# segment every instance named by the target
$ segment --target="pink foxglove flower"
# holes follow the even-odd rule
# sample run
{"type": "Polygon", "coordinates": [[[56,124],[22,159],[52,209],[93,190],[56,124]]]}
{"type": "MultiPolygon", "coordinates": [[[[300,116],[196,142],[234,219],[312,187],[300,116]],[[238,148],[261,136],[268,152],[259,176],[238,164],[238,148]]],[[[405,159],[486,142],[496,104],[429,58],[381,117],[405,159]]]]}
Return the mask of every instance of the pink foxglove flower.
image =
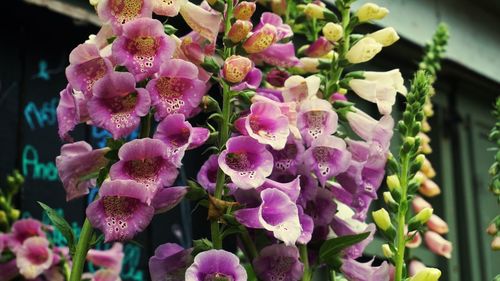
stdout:
{"type": "Polygon", "coordinates": [[[148,92],[144,89],[140,88],[135,88],[135,80],[132,74],[124,72],[112,72],[97,82],[94,88],[94,97],[90,100],[88,105],[90,116],[93,124],[109,131],[115,140],[128,135],[134,131],[139,125],[141,117],[149,113],[150,99],[148,92]]]}
{"type": "Polygon", "coordinates": [[[239,136],[228,139],[226,146],[228,148],[219,154],[218,161],[219,165],[226,175],[228,175],[236,186],[243,189],[247,189],[256,188],[262,184],[266,178],[271,174],[273,165],[273,158],[271,153],[266,150],[265,146],[248,136],[239,136]]]}
{"type": "Polygon", "coordinates": [[[443,256],[449,259],[451,258],[451,254],[453,249],[453,246],[451,242],[445,239],[440,235],[437,233],[433,231],[427,231],[424,235],[424,239],[427,246],[432,252],[438,255],[443,256]]]}
{"type": "Polygon", "coordinates": [[[351,153],[347,150],[345,141],[335,136],[325,136],[325,137],[317,139],[312,142],[311,147],[306,150],[304,154],[304,162],[318,178],[321,185],[325,186],[326,182],[335,176],[345,171],[348,167],[351,157],[351,153]]]}
{"type": "Polygon", "coordinates": [[[342,265],[341,270],[344,274],[347,279],[351,281],[390,281],[390,265],[385,261],[379,266],[372,266],[373,260],[368,262],[364,263],[359,262],[353,259],[344,259],[342,265]]]}
{"type": "Polygon", "coordinates": [[[262,71],[255,67],[253,67],[248,73],[245,77],[240,83],[233,86],[231,86],[231,90],[234,91],[242,91],[246,89],[255,89],[259,87],[262,81],[262,71]]]}
{"type": "Polygon", "coordinates": [[[84,177],[97,172],[108,163],[108,159],[105,158],[105,154],[111,149],[105,148],[93,150],[90,144],[83,141],[73,143],[66,144],[61,147],[61,155],[56,157],[56,164],[60,178],[66,191],[66,199],[69,200],[88,194],[89,188],[95,185],[95,179],[84,179],[84,177]]]}
{"type": "Polygon", "coordinates": [[[109,173],[112,180],[133,180],[143,186],[143,194],[146,198],[146,202],[149,204],[156,194],[158,189],[167,186],[171,186],[177,177],[178,171],[170,161],[167,155],[167,146],[160,140],[148,138],[144,138],[131,141],[123,145],[118,152],[119,161],[112,165],[109,173]]]}
{"type": "Polygon", "coordinates": [[[294,246],[286,246],[282,244],[273,244],[262,249],[258,258],[253,261],[253,266],[259,279],[265,281],[283,280],[296,281],[301,280],[304,269],[304,265],[299,260],[299,250],[294,246]]]}
{"type": "Polygon", "coordinates": [[[199,69],[192,63],[179,59],[172,59],[161,66],[158,77],[151,80],[146,87],[151,94],[152,104],[156,111],[155,118],[158,122],[169,114],[180,113],[189,118],[193,115],[201,102],[202,98],[205,93],[206,89],[205,83],[198,79],[199,69]]]}
{"type": "Polygon", "coordinates": [[[190,123],[186,121],[184,115],[180,114],[174,114],[168,116],[160,122],[154,135],[154,138],[163,141],[166,147],[165,153],[170,162],[177,167],[180,167],[186,150],[195,148],[201,146],[208,138],[210,134],[209,129],[198,127],[192,127],[190,123]]]}
{"type": "Polygon", "coordinates": [[[269,12],[264,12],[261,16],[259,24],[258,24],[254,30],[254,32],[257,32],[263,28],[267,24],[274,26],[276,29],[276,41],[280,41],[284,39],[289,38],[293,36],[293,32],[291,28],[288,24],[284,24],[282,19],[279,15],[269,12]]]}
{"type": "Polygon", "coordinates": [[[92,95],[92,90],[94,83],[112,71],[112,66],[110,61],[106,58],[102,58],[96,45],[86,43],[78,45],[70,54],[69,59],[70,64],[65,71],[69,84],[75,89],[84,93],[86,98],[90,98],[92,95]]]}
{"type": "Polygon", "coordinates": [[[433,214],[429,220],[427,221],[427,225],[429,229],[440,234],[445,234],[449,232],[449,228],[448,225],[443,219],[438,216],[434,214],[433,214]]]}
{"type": "Polygon", "coordinates": [[[41,222],[37,220],[27,218],[29,219],[22,219],[17,221],[12,225],[12,229],[10,234],[5,234],[8,236],[3,236],[2,239],[5,247],[7,247],[15,251],[18,248],[23,244],[26,239],[33,237],[45,237],[45,233],[42,228],[43,226],[41,222]]]}
{"type": "Polygon", "coordinates": [[[276,27],[270,24],[264,24],[263,26],[249,36],[242,46],[247,53],[252,54],[259,53],[269,48],[272,44],[276,42],[277,36],[277,31],[276,27]]]}
{"type": "Polygon", "coordinates": [[[265,229],[273,233],[274,237],[282,241],[287,245],[294,245],[302,234],[302,228],[300,223],[297,205],[291,200],[287,194],[277,189],[272,188],[263,190],[260,194],[261,199],[261,203],[258,207],[252,208],[241,209],[235,212],[235,217],[239,222],[247,227],[265,229]]]}
{"type": "Polygon", "coordinates": [[[320,87],[321,79],[317,76],[313,75],[306,78],[298,75],[295,75],[290,77],[285,81],[283,93],[283,98],[285,102],[296,102],[299,104],[304,100],[316,97],[316,95],[320,87]]]}
{"type": "Polygon", "coordinates": [[[266,77],[266,81],[275,87],[283,87],[285,82],[290,76],[290,74],[286,71],[274,68],[267,73],[266,77]]]}
{"type": "Polygon", "coordinates": [[[252,59],[256,64],[260,65],[264,63],[275,66],[282,67],[293,67],[299,63],[299,59],[296,57],[294,44],[291,42],[286,43],[275,43],[263,51],[255,54],[250,55],[252,59]]]}
{"type": "MultiPolygon", "coordinates": [[[[186,0],[186,4],[181,7],[180,12],[181,15],[185,21],[193,31],[195,31],[205,38],[210,42],[215,42],[220,29],[220,27],[222,20],[222,14],[208,7],[207,6],[203,7],[203,3],[199,6],[192,3],[186,0]]],[[[177,1],[179,0],[172,0],[177,1]]]]}
{"type": "Polygon", "coordinates": [[[20,248],[16,252],[16,263],[20,273],[22,275],[27,279],[34,279],[39,276],[52,265],[53,257],[53,253],[49,246],[49,242],[46,238],[42,237],[32,237],[25,240],[20,248]]]}
{"type": "Polygon", "coordinates": [[[143,185],[131,180],[116,180],[103,183],[99,190],[99,198],[87,207],[86,214],[93,227],[100,229],[103,233],[105,238],[105,242],[130,240],[138,233],[144,230],[149,224],[154,214],[155,209],[147,204],[149,194],[145,190],[143,185]]]}
{"type": "Polygon", "coordinates": [[[79,91],[75,92],[69,83],[66,88],[60,92],[60,98],[58,106],[56,111],[58,126],[58,134],[62,140],[70,141],[73,139],[69,136],[69,132],[72,131],[77,124],[88,120],[87,101],[83,93],[79,91]]]}
{"type": "Polygon", "coordinates": [[[156,248],[154,256],[149,259],[149,269],[152,281],[163,281],[167,280],[176,281],[185,281],[185,270],[192,264],[193,260],[191,255],[192,249],[186,249],[174,243],[167,243],[161,245],[156,248]]]}
{"type": "Polygon", "coordinates": [[[250,20],[256,9],[256,4],[253,2],[245,1],[241,1],[234,7],[233,14],[235,18],[239,20],[243,20],[247,21],[250,20]]]}
{"type": "Polygon", "coordinates": [[[102,250],[90,249],[87,254],[87,260],[98,266],[103,267],[117,273],[121,273],[123,258],[124,258],[123,245],[122,243],[114,243],[110,249],[106,250],[102,250]]]}
{"type": "Polygon", "coordinates": [[[249,136],[255,139],[260,143],[270,145],[273,149],[280,150],[284,148],[286,144],[288,136],[290,132],[288,118],[282,114],[280,108],[272,103],[260,102],[256,102],[251,105],[250,110],[250,114],[246,117],[245,124],[246,131],[248,132],[249,136]]]}
{"type": "Polygon", "coordinates": [[[148,18],[139,18],[128,23],[123,26],[123,34],[116,39],[113,43],[112,52],[116,63],[126,67],[128,71],[134,74],[136,81],[140,81],[146,78],[150,77],[160,69],[160,65],[170,59],[175,49],[175,42],[168,36],[164,32],[164,28],[160,21],[148,18]]]}
{"type": "Polygon", "coordinates": [[[197,175],[197,180],[200,185],[206,190],[210,193],[212,194],[215,192],[216,180],[218,168],[218,156],[214,154],[209,157],[207,161],[203,164],[199,171],[197,175]]]}
{"type": "Polygon", "coordinates": [[[236,20],[232,26],[231,27],[227,35],[230,41],[236,44],[244,40],[248,35],[252,29],[253,27],[252,23],[250,21],[242,20],[236,20]]]}
{"type": "Polygon", "coordinates": [[[229,252],[222,250],[218,250],[212,249],[198,254],[194,259],[194,263],[186,270],[185,281],[195,281],[218,280],[245,281],[247,280],[247,274],[243,266],[241,265],[237,256],[229,252]]]}
{"type": "Polygon", "coordinates": [[[0,263],[0,272],[2,273],[0,276],[0,281],[10,281],[15,279],[19,274],[19,269],[16,264],[17,262],[17,258],[16,260],[15,258],[10,260],[3,263],[0,263]]]}
{"type": "Polygon", "coordinates": [[[188,190],[187,191],[187,186],[173,186],[175,187],[160,188],[153,199],[152,205],[155,209],[155,214],[163,213],[168,211],[172,209],[179,204],[186,194],[188,190]]]}
{"type": "Polygon", "coordinates": [[[325,55],[333,49],[333,44],[328,41],[325,37],[322,36],[315,41],[305,50],[305,54],[309,57],[321,57],[325,55]]]}
{"type": "Polygon", "coordinates": [[[227,58],[224,63],[222,70],[222,75],[228,82],[233,83],[239,83],[243,81],[247,75],[253,68],[253,64],[251,60],[246,57],[234,55],[227,58]]]}
{"type": "Polygon", "coordinates": [[[151,18],[152,16],[153,5],[152,0],[124,0],[126,1],[118,0],[100,0],[97,7],[97,12],[99,17],[102,21],[106,23],[110,23],[113,28],[113,30],[116,34],[120,35],[122,30],[122,26],[127,23],[135,19],[144,17],[145,18],[151,18]]]}
{"type": "Polygon", "coordinates": [[[281,175],[295,175],[297,172],[302,160],[302,155],[305,150],[304,146],[302,141],[298,140],[291,135],[290,134],[283,149],[279,150],[270,149],[274,160],[273,177],[277,177],[281,175]]]}
{"type": "Polygon", "coordinates": [[[337,129],[338,116],[335,111],[333,111],[331,104],[325,100],[314,98],[303,101],[300,107],[297,120],[297,126],[300,131],[302,138],[307,146],[311,145],[312,141],[333,134],[337,129]]]}

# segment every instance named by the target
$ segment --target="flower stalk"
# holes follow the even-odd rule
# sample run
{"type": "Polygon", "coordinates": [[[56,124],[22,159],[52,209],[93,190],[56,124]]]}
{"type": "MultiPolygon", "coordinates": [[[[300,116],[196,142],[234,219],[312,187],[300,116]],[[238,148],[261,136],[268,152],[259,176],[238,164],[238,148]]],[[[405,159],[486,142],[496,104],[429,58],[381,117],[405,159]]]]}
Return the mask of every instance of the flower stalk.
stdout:
{"type": "Polygon", "coordinates": [[[70,277],[69,281],[80,281],[83,271],[85,263],[86,256],[88,251],[90,247],[90,241],[93,233],[93,229],[88,218],[86,218],[83,225],[80,235],[79,240],[77,244],[75,253],[73,257],[73,263],[70,277]]]}

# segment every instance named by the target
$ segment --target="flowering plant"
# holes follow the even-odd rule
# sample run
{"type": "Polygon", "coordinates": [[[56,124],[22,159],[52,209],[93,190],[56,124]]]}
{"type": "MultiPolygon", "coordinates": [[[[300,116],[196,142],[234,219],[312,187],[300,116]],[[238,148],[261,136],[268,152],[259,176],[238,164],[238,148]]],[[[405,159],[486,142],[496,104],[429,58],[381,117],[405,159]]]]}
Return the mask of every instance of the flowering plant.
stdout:
{"type": "MultiPolygon", "coordinates": [[[[91,187],[98,186],[98,196],[86,209],[87,218],[77,241],[62,218],[54,218],[67,238],[72,259],[71,281],[81,280],[86,257],[96,233],[101,232],[105,242],[126,241],[147,228],[155,214],[170,211],[185,197],[208,207],[208,218],[211,223],[211,238],[194,241],[194,247],[185,249],[176,244],[166,243],[157,248],[149,263],[151,280],[312,280],[314,274],[326,273],[334,281],[342,275],[349,280],[402,280],[406,275],[401,257],[381,264],[356,261],[373,238],[376,228],[373,223],[367,223],[368,210],[383,180],[394,122],[390,114],[398,92],[404,96],[407,92],[399,69],[383,72],[363,71],[345,72],[353,65],[370,61],[379,51],[400,39],[395,30],[389,27],[369,34],[354,34],[356,26],[386,17],[388,10],[371,3],[365,4],[352,14],[350,6],[355,0],[338,0],[331,9],[319,1],[260,1],[274,11],[255,15],[255,2],[228,0],[209,0],[198,5],[185,0],[101,0],[93,2],[103,25],[99,33],[72,50],[66,72],[68,86],[60,93],[61,99],[57,111],[60,137],[69,143],[63,145],[55,163],[69,200],[88,194],[91,187]],[[199,170],[196,181],[190,181],[188,186],[173,186],[187,152],[204,144],[212,154],[199,170]],[[70,133],[79,122],[99,127],[112,134],[105,148],[94,149],[84,141],[73,141],[70,133]],[[381,117],[372,117],[356,106],[348,96],[353,94],[375,105],[381,117]],[[192,31],[181,36],[174,27],[159,19],[181,16],[192,31]],[[225,237],[237,236],[241,257],[223,249],[225,237]],[[207,119],[202,126],[194,126],[194,116],[207,119]],[[137,129],[139,138],[126,142],[125,138],[137,129]]],[[[422,72],[415,77],[416,84],[408,97],[410,108],[399,131],[414,139],[423,117],[421,106],[427,94],[428,77],[422,72]]],[[[415,157],[416,138],[410,146],[406,141],[400,155],[404,161],[401,185],[407,184],[409,173],[420,167],[422,158],[415,157]]],[[[389,237],[403,235],[402,223],[394,231],[385,210],[374,215],[375,223],[389,237]]],[[[414,276],[412,280],[438,280],[439,270],[427,269],[414,276]]],[[[107,280],[119,280],[117,275],[106,275],[107,280]]],[[[399,237],[391,249],[401,248],[399,237]]]]}

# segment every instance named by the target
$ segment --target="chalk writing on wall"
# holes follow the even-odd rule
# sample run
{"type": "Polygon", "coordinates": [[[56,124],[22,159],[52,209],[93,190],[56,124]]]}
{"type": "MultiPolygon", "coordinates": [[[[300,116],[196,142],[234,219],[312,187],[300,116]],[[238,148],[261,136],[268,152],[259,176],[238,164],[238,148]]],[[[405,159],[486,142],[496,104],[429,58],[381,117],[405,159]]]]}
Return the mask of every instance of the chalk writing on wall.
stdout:
{"type": "Polygon", "coordinates": [[[55,97],[49,101],[41,103],[41,106],[37,106],[34,102],[29,102],[26,106],[24,110],[24,115],[25,119],[29,126],[31,130],[38,128],[43,128],[47,126],[51,126],[56,124],[57,120],[56,110],[58,103],[58,98],[55,97]]]}
{"type": "Polygon", "coordinates": [[[38,152],[34,146],[28,144],[23,148],[22,157],[22,172],[25,177],[37,180],[56,181],[58,178],[58,172],[54,162],[52,161],[45,163],[40,163],[39,156],[38,152]]]}

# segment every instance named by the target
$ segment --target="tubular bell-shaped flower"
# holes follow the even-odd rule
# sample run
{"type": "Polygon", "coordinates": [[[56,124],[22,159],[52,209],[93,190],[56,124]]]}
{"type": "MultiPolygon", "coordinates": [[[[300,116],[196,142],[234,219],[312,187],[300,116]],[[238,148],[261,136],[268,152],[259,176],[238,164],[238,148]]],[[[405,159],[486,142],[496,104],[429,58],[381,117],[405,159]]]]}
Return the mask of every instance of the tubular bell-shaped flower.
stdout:
{"type": "Polygon", "coordinates": [[[256,102],[251,105],[250,109],[250,113],[245,120],[245,127],[250,137],[255,139],[262,144],[268,144],[274,149],[279,150],[284,148],[287,141],[288,136],[290,132],[288,118],[283,114],[281,112],[280,108],[272,103],[260,102],[256,102]]]}
{"type": "Polygon", "coordinates": [[[86,176],[97,172],[108,163],[108,159],[105,158],[105,154],[111,149],[107,148],[92,150],[91,145],[83,141],[67,144],[66,144],[61,147],[61,155],[56,157],[56,164],[59,175],[66,193],[66,200],[69,200],[88,194],[90,188],[95,184],[95,180],[91,179],[85,179],[86,176]]]}
{"type": "Polygon", "coordinates": [[[123,244],[119,243],[114,243],[110,249],[106,250],[102,250],[90,249],[87,254],[87,260],[98,266],[103,267],[117,273],[120,273],[122,268],[122,263],[124,256],[123,248],[123,244]]]}
{"type": "Polygon", "coordinates": [[[304,162],[318,178],[321,185],[325,186],[326,181],[343,172],[347,169],[351,158],[351,153],[347,150],[345,141],[335,136],[325,136],[325,137],[317,139],[312,142],[311,147],[306,150],[304,154],[304,162]]]}
{"type": "Polygon", "coordinates": [[[92,95],[92,90],[94,83],[103,77],[108,73],[112,71],[112,63],[106,58],[101,58],[98,47],[94,44],[79,44],[70,54],[69,59],[70,64],[65,71],[69,84],[75,89],[84,93],[86,98],[90,98],[92,95]]]}
{"type": "Polygon", "coordinates": [[[87,207],[86,214],[92,225],[102,231],[105,238],[105,242],[118,241],[122,241],[131,239],[138,233],[144,230],[149,224],[154,214],[154,208],[147,204],[149,194],[144,191],[144,185],[131,180],[115,180],[109,181],[103,183],[99,190],[99,198],[87,207]]]}
{"type": "Polygon", "coordinates": [[[260,195],[262,201],[259,207],[253,208],[241,209],[235,212],[236,219],[242,224],[251,228],[262,228],[267,230],[273,232],[274,237],[282,241],[287,245],[293,245],[299,238],[302,232],[302,228],[300,223],[297,205],[291,200],[287,194],[275,188],[263,190],[260,195]]]}
{"type": "Polygon", "coordinates": [[[117,34],[121,34],[122,28],[123,25],[135,19],[143,17],[148,18],[152,16],[153,5],[152,4],[152,0],[100,0],[97,7],[97,12],[99,17],[103,22],[107,23],[109,22],[113,28],[113,31],[117,34]]]}
{"type": "Polygon", "coordinates": [[[198,254],[194,259],[194,263],[186,270],[185,281],[229,280],[234,281],[247,281],[247,274],[243,266],[241,265],[237,256],[229,252],[222,250],[217,250],[213,249],[198,254]]]}
{"type": "Polygon", "coordinates": [[[133,180],[139,183],[143,186],[143,192],[146,197],[146,202],[149,204],[156,194],[157,190],[163,187],[172,185],[177,177],[178,172],[171,162],[167,155],[167,146],[160,140],[148,138],[144,138],[131,141],[123,145],[118,152],[119,161],[112,165],[110,172],[110,176],[112,180],[133,180]]]}
{"type": "Polygon", "coordinates": [[[219,166],[226,175],[228,175],[236,186],[243,189],[255,188],[259,186],[264,182],[265,178],[271,174],[273,165],[273,161],[272,154],[266,150],[265,146],[248,136],[238,136],[228,140],[226,145],[227,149],[222,152],[219,156],[218,161],[219,166]]]}
{"type": "Polygon", "coordinates": [[[321,79],[317,76],[313,75],[306,78],[298,75],[293,75],[286,80],[284,86],[283,94],[283,98],[285,102],[291,102],[293,101],[299,104],[304,100],[316,97],[316,95],[320,87],[321,79]]]}
{"type": "Polygon", "coordinates": [[[44,237],[30,237],[24,241],[22,245],[16,252],[16,263],[20,273],[22,275],[27,279],[34,279],[40,275],[52,265],[53,257],[53,253],[49,246],[49,241],[44,237]]]}
{"type": "Polygon", "coordinates": [[[349,281],[390,281],[390,266],[385,260],[381,265],[377,267],[372,267],[373,260],[369,262],[363,263],[357,261],[353,259],[344,259],[342,265],[341,270],[349,281]]]}
{"type": "Polygon", "coordinates": [[[211,155],[208,159],[202,166],[199,171],[197,175],[197,180],[200,185],[206,190],[210,193],[213,194],[215,191],[217,172],[219,166],[218,165],[218,159],[217,155],[211,155]]]}
{"type": "Polygon", "coordinates": [[[188,1],[181,7],[180,12],[181,15],[191,29],[199,33],[202,37],[206,38],[209,42],[215,42],[219,31],[222,19],[222,14],[209,8],[205,9],[204,7],[196,5],[188,1]]]}
{"type": "Polygon", "coordinates": [[[133,132],[139,125],[141,117],[149,113],[150,99],[148,92],[144,89],[140,88],[135,88],[135,80],[132,74],[124,72],[114,72],[107,75],[96,83],[94,87],[94,97],[90,100],[88,105],[90,117],[94,124],[111,132],[113,138],[117,139],[125,136],[133,132]]]}
{"type": "Polygon", "coordinates": [[[259,53],[269,48],[272,44],[276,42],[277,36],[277,31],[276,27],[270,24],[264,24],[263,26],[249,36],[249,37],[242,45],[245,51],[250,54],[259,53]]]}
{"type": "Polygon", "coordinates": [[[123,27],[123,34],[117,38],[112,47],[112,53],[116,63],[125,66],[135,77],[137,82],[149,77],[160,69],[160,65],[170,59],[175,49],[175,43],[170,37],[165,34],[163,26],[160,21],[148,18],[140,18],[127,23],[123,27]]]}
{"type": "Polygon", "coordinates": [[[159,77],[153,79],[147,84],[146,88],[150,92],[153,106],[156,110],[155,119],[159,121],[164,118],[169,114],[180,113],[188,118],[192,116],[195,110],[199,105],[206,90],[205,83],[198,79],[199,70],[194,64],[184,60],[178,59],[172,59],[162,65],[159,72],[159,77]]]}
{"type": "Polygon", "coordinates": [[[257,275],[261,280],[266,281],[284,280],[291,281],[297,281],[301,279],[304,269],[304,265],[299,260],[299,250],[294,246],[286,246],[282,244],[273,244],[275,245],[268,246],[262,249],[258,258],[253,261],[253,265],[257,275]]]}
{"type": "Polygon", "coordinates": [[[283,149],[277,150],[271,149],[270,152],[272,153],[274,161],[273,177],[283,175],[295,175],[301,163],[302,159],[302,155],[305,150],[304,146],[300,140],[298,140],[291,135],[290,134],[283,149]]]}
{"type": "Polygon", "coordinates": [[[263,28],[266,24],[270,24],[276,28],[276,41],[280,41],[284,39],[289,38],[293,36],[293,32],[291,28],[288,24],[284,24],[282,19],[279,15],[269,12],[264,12],[261,16],[259,24],[258,24],[254,30],[254,32],[256,32],[263,28]]]}
{"type": "Polygon", "coordinates": [[[43,226],[41,222],[37,220],[28,218],[29,219],[22,219],[15,222],[12,226],[11,234],[7,234],[1,238],[6,240],[3,241],[5,247],[7,247],[15,251],[19,247],[23,244],[25,240],[31,237],[45,237],[45,233],[42,228],[43,226]]]}
{"type": "Polygon", "coordinates": [[[166,156],[176,167],[180,167],[182,164],[181,162],[186,150],[198,147],[204,143],[208,138],[210,133],[208,129],[199,127],[192,127],[190,123],[186,121],[184,115],[180,114],[175,114],[167,116],[158,126],[156,132],[153,137],[162,141],[166,144],[166,156]]]}
{"type": "Polygon", "coordinates": [[[268,48],[261,52],[254,54],[252,54],[251,59],[257,64],[262,64],[262,62],[266,63],[270,65],[281,67],[292,67],[298,64],[300,60],[296,57],[294,45],[291,41],[287,43],[274,43],[268,48]]]}
{"type": "Polygon", "coordinates": [[[58,126],[58,132],[59,136],[62,140],[69,141],[73,139],[69,136],[69,132],[72,131],[77,124],[88,120],[88,114],[85,96],[82,92],[75,92],[69,83],[66,88],[60,92],[60,98],[58,106],[56,111],[58,126]]]}
{"type": "Polygon", "coordinates": [[[191,255],[192,249],[186,249],[174,243],[167,243],[161,245],[156,248],[154,256],[149,259],[149,269],[152,281],[164,281],[168,280],[173,281],[185,281],[185,272],[189,265],[192,263],[193,259],[191,255]]]}
{"type": "Polygon", "coordinates": [[[325,100],[314,98],[303,101],[300,107],[297,120],[297,125],[304,141],[307,146],[311,145],[312,141],[333,134],[337,129],[338,116],[333,110],[331,104],[325,100]]]}

